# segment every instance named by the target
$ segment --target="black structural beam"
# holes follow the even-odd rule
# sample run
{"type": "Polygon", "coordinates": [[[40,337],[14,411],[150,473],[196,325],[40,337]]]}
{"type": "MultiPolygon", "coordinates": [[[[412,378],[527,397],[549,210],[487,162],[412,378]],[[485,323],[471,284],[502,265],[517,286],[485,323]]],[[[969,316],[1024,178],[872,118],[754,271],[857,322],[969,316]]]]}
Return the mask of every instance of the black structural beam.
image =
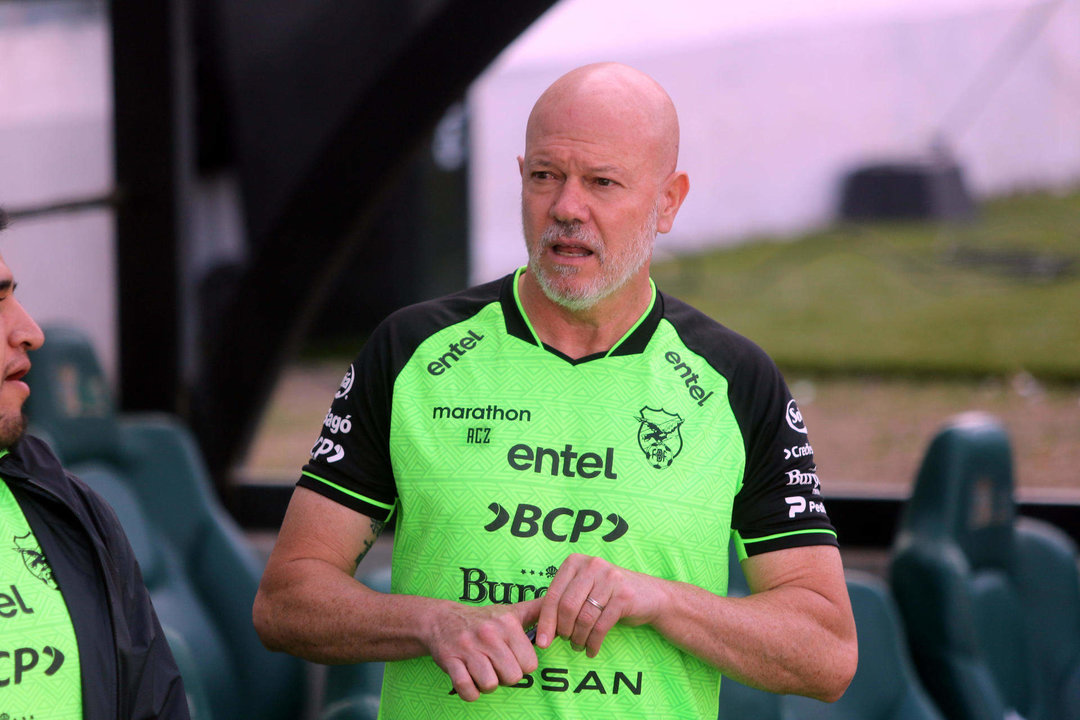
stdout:
{"type": "Polygon", "coordinates": [[[114,0],[110,5],[114,102],[114,155],[116,179],[116,242],[119,348],[119,402],[124,410],[159,410],[175,412],[181,411],[181,376],[180,274],[181,218],[186,199],[184,185],[188,110],[185,95],[184,3],[180,0],[114,0]]]}
{"type": "Polygon", "coordinates": [[[206,340],[193,393],[192,423],[218,488],[225,491],[227,474],[251,439],[283,363],[295,353],[310,321],[339,270],[349,258],[358,233],[417,144],[429,135],[437,120],[499,52],[552,4],[554,0],[523,0],[511,4],[496,0],[448,0],[428,2],[390,58],[379,58],[382,69],[345,99],[341,121],[279,202],[273,202],[273,216],[252,231],[249,214],[250,257],[239,273],[214,337],[206,340]]]}

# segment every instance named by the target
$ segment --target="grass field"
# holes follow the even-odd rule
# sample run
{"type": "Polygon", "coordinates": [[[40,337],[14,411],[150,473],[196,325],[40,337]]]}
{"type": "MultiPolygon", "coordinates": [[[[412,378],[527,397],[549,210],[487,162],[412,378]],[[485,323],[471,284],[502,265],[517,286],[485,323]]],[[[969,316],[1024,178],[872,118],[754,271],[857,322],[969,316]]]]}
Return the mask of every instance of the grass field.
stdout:
{"type": "Polygon", "coordinates": [[[961,226],[912,223],[843,226],[783,242],[767,239],[733,249],[671,259],[654,265],[654,278],[662,288],[690,302],[730,327],[756,340],[788,371],[837,374],[866,373],[977,378],[1027,372],[1044,381],[1080,382],[1080,192],[1062,196],[1034,195],[1004,199],[984,205],[978,220],[961,226]]]}
{"type": "MultiPolygon", "coordinates": [[[[962,226],[907,224],[843,227],[782,242],[770,241],[659,262],[653,269],[657,284],[761,344],[781,365],[807,420],[826,489],[903,492],[910,484],[932,433],[953,414],[976,410],[1000,417],[1012,439],[1018,485],[1028,494],[1080,496],[1080,192],[1062,196],[1033,195],[987,203],[976,222],[962,226]]],[[[307,358],[291,367],[279,384],[242,472],[248,476],[293,482],[317,434],[332,395],[351,357],[307,358]]]]}

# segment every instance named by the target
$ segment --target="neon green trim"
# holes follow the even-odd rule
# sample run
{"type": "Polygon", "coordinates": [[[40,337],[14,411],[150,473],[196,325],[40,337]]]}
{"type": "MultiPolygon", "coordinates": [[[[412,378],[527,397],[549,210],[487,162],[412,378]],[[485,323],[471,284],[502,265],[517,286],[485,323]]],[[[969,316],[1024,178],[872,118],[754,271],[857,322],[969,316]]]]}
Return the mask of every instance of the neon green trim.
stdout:
{"type": "MultiPolygon", "coordinates": [[[[651,295],[649,304],[645,311],[623,336],[605,353],[604,358],[609,357],[645,320],[651,312],[655,304],[656,296],[656,289],[654,281],[649,277],[651,295]]],[[[526,266],[521,266],[515,272],[513,284],[513,296],[518,309],[538,346],[543,348],[543,344],[536,332],[521,303],[518,288],[518,281],[522,273],[526,270],[526,266]]]]}
{"type": "Polygon", "coordinates": [[[7,455],[8,455],[10,451],[9,448],[2,448],[4,449],[0,449],[0,459],[1,459],[7,455]]]}
{"type": "Polygon", "coordinates": [[[740,533],[736,530],[732,530],[731,535],[734,542],[737,557],[740,563],[748,557],[745,547],[745,545],[740,533]]]}
{"type": "Polygon", "coordinates": [[[609,356],[638,328],[650,314],[654,306],[656,298],[656,291],[655,284],[650,276],[649,280],[651,295],[650,302],[645,311],[631,327],[612,347],[605,355],[605,358],[609,356]]]}
{"type": "Polygon", "coordinates": [[[395,505],[382,503],[369,498],[347,489],[323,478],[303,470],[302,474],[325,484],[343,493],[377,507],[392,511],[395,505]]]}
{"type": "Polygon", "coordinates": [[[818,533],[828,534],[836,537],[836,532],[831,530],[819,529],[809,529],[776,534],[752,539],[740,538],[742,543],[754,543],[766,541],[784,537],[788,537],[796,535],[818,533]]]}
{"type": "Polygon", "coordinates": [[[526,270],[526,266],[522,266],[515,272],[513,284],[513,294],[516,305],[519,311],[535,341],[538,347],[543,348],[543,344],[531,323],[521,303],[519,292],[519,279],[522,273],[526,270]]]}

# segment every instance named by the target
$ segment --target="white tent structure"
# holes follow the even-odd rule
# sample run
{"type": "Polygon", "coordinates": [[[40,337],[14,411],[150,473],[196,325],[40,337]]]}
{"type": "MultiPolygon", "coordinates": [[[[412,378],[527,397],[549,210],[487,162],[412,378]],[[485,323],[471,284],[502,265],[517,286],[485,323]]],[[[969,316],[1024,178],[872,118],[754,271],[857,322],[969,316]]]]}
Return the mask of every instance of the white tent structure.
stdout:
{"type": "Polygon", "coordinates": [[[687,251],[764,235],[781,236],[828,224],[836,217],[840,182],[848,171],[867,162],[914,159],[925,156],[937,140],[944,143],[964,170],[969,188],[977,198],[1030,189],[1063,188],[1080,182],[1080,0],[759,0],[750,4],[704,0],[562,0],[502,55],[474,85],[468,99],[470,123],[472,280],[490,280],[524,262],[516,157],[523,151],[525,122],[533,101],[549,83],[568,69],[589,62],[618,59],[647,72],[669,89],[682,123],[681,166],[691,177],[691,191],[671,233],[660,238],[657,251],[687,251]]]}

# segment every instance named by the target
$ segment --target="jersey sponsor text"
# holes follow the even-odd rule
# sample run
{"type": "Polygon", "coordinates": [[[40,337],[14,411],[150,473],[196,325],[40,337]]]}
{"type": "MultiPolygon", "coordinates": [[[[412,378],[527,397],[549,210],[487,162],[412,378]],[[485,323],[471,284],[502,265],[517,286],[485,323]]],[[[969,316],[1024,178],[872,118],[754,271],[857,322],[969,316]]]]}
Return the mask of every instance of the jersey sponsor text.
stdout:
{"type": "Polygon", "coordinates": [[[469,330],[467,334],[457,341],[449,344],[447,352],[427,364],[427,371],[434,376],[441,375],[448,370],[452,369],[453,365],[468,351],[475,348],[479,342],[486,336],[478,334],[475,330],[469,330]]]}
{"type": "Polygon", "coordinates": [[[680,355],[674,351],[667,351],[664,356],[667,361],[672,364],[675,371],[681,371],[680,377],[684,379],[689,393],[692,399],[697,400],[697,405],[702,406],[715,393],[712,391],[707,391],[698,383],[700,379],[699,375],[682,360],[680,355]]]}
{"type": "Polygon", "coordinates": [[[476,420],[522,422],[532,422],[532,417],[530,409],[503,408],[497,405],[490,404],[486,406],[464,407],[434,406],[432,412],[432,420],[476,420]]]}
{"type": "Polygon", "coordinates": [[[611,542],[625,535],[629,526],[625,519],[615,513],[610,513],[605,517],[599,511],[587,508],[576,511],[565,507],[557,507],[545,513],[539,506],[523,503],[518,505],[511,522],[510,513],[502,505],[492,502],[488,509],[495,513],[495,518],[483,528],[488,532],[495,532],[510,523],[510,534],[515,537],[528,538],[536,536],[539,531],[550,541],[575,543],[585,534],[602,529],[605,518],[611,526],[600,539],[606,542],[611,542]]]}
{"type": "Polygon", "coordinates": [[[614,447],[607,447],[603,458],[595,452],[577,453],[571,444],[566,444],[562,451],[538,446],[534,448],[528,445],[519,443],[508,449],[507,460],[510,467],[519,471],[533,470],[537,473],[541,473],[546,459],[550,461],[550,475],[555,476],[561,475],[568,478],[579,477],[590,479],[598,477],[602,471],[605,478],[614,480],[618,477],[614,469],[614,447]]]}

